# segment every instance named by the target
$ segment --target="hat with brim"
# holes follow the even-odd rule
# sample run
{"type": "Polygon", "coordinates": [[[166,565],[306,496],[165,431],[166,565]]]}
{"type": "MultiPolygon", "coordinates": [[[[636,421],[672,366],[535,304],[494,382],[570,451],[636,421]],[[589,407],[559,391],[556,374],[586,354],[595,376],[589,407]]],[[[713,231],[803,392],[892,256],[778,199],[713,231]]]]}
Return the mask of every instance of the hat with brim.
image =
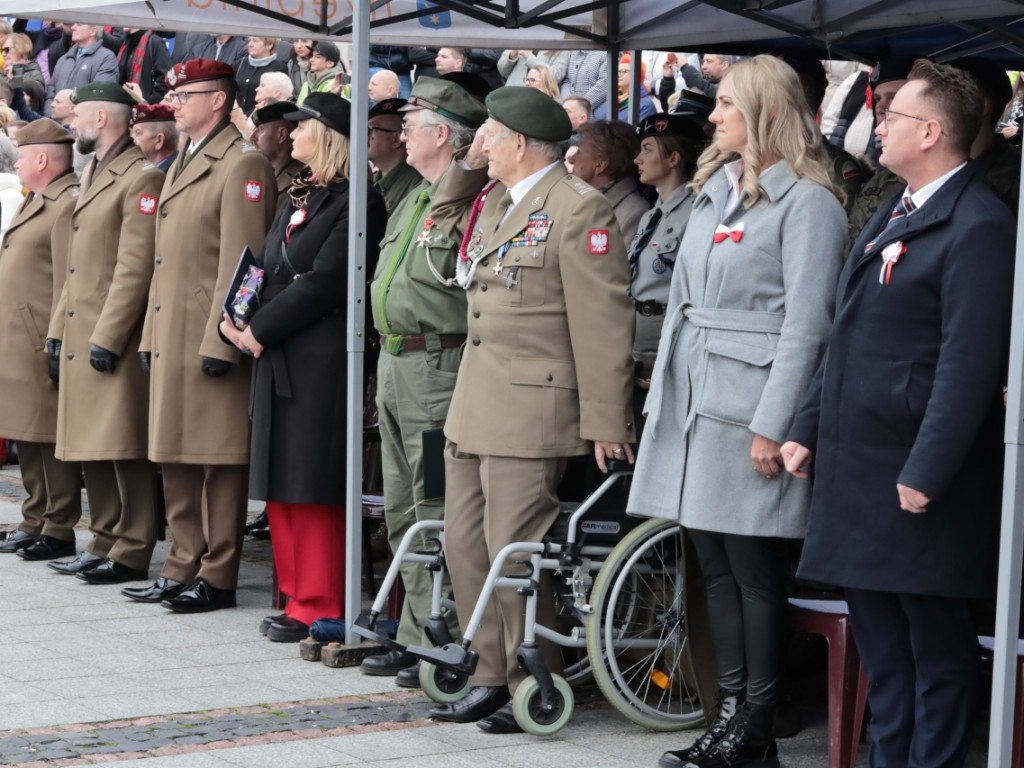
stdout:
{"type": "Polygon", "coordinates": [[[540,90],[523,86],[505,86],[495,90],[486,98],[486,106],[490,117],[512,130],[529,138],[551,142],[559,142],[569,139],[573,131],[571,122],[562,105],[540,90]]]}
{"type": "Polygon", "coordinates": [[[327,127],[347,137],[350,133],[350,123],[351,107],[350,102],[336,95],[329,93],[318,92],[309,95],[301,105],[283,115],[282,119],[297,122],[312,119],[319,121],[327,127]]]}
{"type": "Polygon", "coordinates": [[[441,116],[470,127],[477,128],[487,119],[487,112],[479,101],[475,99],[461,86],[454,82],[425,76],[417,79],[406,105],[399,109],[403,112],[426,109],[435,112],[441,116]]]}
{"type": "Polygon", "coordinates": [[[286,120],[285,114],[293,113],[296,109],[295,103],[284,101],[274,101],[256,110],[252,113],[251,118],[253,125],[257,126],[277,121],[282,121],[286,120]]]}
{"type": "Polygon", "coordinates": [[[642,140],[649,137],[668,136],[674,136],[682,138],[700,147],[706,143],[707,137],[700,122],[695,118],[685,115],[661,113],[646,118],[635,128],[638,139],[642,140]]]}
{"type": "Polygon", "coordinates": [[[70,98],[71,102],[76,105],[84,102],[93,101],[111,102],[133,107],[139,104],[139,100],[130,92],[116,82],[100,81],[82,86],[74,90],[70,98]]]}
{"type": "Polygon", "coordinates": [[[17,134],[17,142],[19,146],[50,144],[73,144],[75,140],[74,136],[57,122],[47,118],[39,118],[22,127],[17,134]]]}
{"type": "Polygon", "coordinates": [[[688,115],[696,117],[702,120],[707,120],[714,108],[714,99],[700,92],[682,88],[678,99],[671,111],[675,114],[688,115]]]}
{"type": "Polygon", "coordinates": [[[393,114],[397,115],[402,107],[407,104],[407,100],[402,98],[390,98],[375,103],[372,109],[369,109],[368,120],[382,115],[393,114]]]}

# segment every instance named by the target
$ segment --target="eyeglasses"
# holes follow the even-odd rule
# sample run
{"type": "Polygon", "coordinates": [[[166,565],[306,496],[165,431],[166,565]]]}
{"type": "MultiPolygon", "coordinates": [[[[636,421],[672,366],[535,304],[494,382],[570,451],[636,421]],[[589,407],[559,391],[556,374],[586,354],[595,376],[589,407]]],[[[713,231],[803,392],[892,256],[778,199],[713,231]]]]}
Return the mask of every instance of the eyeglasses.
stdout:
{"type": "Polygon", "coordinates": [[[631,73],[629,68],[621,68],[617,70],[619,75],[627,74],[631,73]]]}
{"type": "Polygon", "coordinates": [[[928,122],[930,118],[919,117],[896,111],[887,109],[884,113],[884,118],[883,122],[888,130],[891,122],[893,122],[893,117],[902,117],[924,122],[928,122]]]}
{"type": "Polygon", "coordinates": [[[183,106],[187,104],[189,99],[192,95],[216,93],[221,91],[215,90],[198,90],[194,91],[173,91],[168,94],[166,98],[168,102],[172,104],[177,101],[183,106]]]}
{"type": "Polygon", "coordinates": [[[403,129],[389,129],[381,127],[375,126],[368,126],[368,134],[372,135],[373,131],[389,134],[399,133],[403,130],[405,130],[403,122],[403,129]]]}
{"type": "Polygon", "coordinates": [[[403,121],[401,125],[401,132],[407,135],[411,135],[416,129],[423,127],[431,127],[430,125],[426,125],[418,124],[411,125],[403,121]]]}
{"type": "Polygon", "coordinates": [[[540,78],[525,77],[524,82],[528,84],[538,83],[540,82],[540,78]]]}

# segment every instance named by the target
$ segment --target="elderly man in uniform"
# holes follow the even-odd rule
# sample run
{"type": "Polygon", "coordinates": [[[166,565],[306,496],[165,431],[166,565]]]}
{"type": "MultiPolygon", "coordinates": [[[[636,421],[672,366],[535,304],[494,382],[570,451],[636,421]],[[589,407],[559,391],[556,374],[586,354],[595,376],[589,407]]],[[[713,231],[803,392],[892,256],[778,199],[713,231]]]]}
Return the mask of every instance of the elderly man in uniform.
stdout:
{"type": "MultiPolygon", "coordinates": [[[[402,135],[408,152],[408,163],[424,177],[421,185],[413,188],[390,217],[370,294],[374,324],[380,336],[382,350],[378,363],[377,399],[380,423],[386,521],[390,547],[396,551],[407,530],[418,521],[444,519],[445,510],[442,498],[428,496],[425,485],[426,447],[425,435],[432,432],[438,437],[436,462],[440,464],[441,435],[466,335],[466,294],[454,281],[459,244],[432,225],[431,202],[454,156],[472,143],[474,132],[486,118],[486,110],[459,85],[434,78],[419,78],[403,111],[402,135]]],[[[419,565],[409,564],[401,569],[406,593],[397,639],[402,645],[427,645],[423,628],[431,606],[432,576],[419,565]]],[[[416,658],[406,653],[394,651],[363,660],[362,668],[367,674],[396,675],[398,684],[408,687],[418,686],[416,658]]],[[[448,615],[452,635],[458,636],[456,617],[448,615]]],[[[426,549],[426,536],[413,549],[426,549]]]]}
{"type": "Polygon", "coordinates": [[[52,357],[60,359],[60,377],[56,457],[82,462],[90,505],[91,541],[75,561],[49,563],[49,568],[96,585],[145,579],[158,532],[158,490],[156,468],[146,460],[148,401],[148,384],[137,355],[153,263],[157,203],[164,176],[132,142],[128,127],[135,98],[117,83],[97,82],[77,89],[71,98],[76,108],[73,124],[80,152],[96,152],[83,174],[81,189],[73,214],[67,275],[59,302],[52,315],[48,337],[52,357]]]}
{"type": "Polygon", "coordinates": [[[268,160],[241,137],[229,120],[236,93],[232,66],[206,59],[194,59],[175,66],[167,76],[177,126],[190,140],[167,176],[161,195],[153,277],[140,352],[144,365],[150,368],[151,399],[149,457],[162,465],[166,511],[174,542],[157,582],[144,589],[122,591],[135,601],[158,602],[176,612],[203,612],[234,606],[247,502],[249,436],[247,410],[251,368],[236,349],[224,343],[218,333],[222,304],[243,248],[258,251],[275,211],[276,191],[273,169],[268,160]]]}
{"type": "Polygon", "coordinates": [[[76,554],[73,527],[81,517],[81,466],[77,463],[56,460],[57,393],[48,378],[50,365],[42,343],[51,312],[60,295],[67,272],[68,245],[71,232],[71,216],[78,194],[78,180],[72,169],[72,135],[53,120],[42,118],[23,127],[19,135],[17,174],[30,194],[20,207],[0,244],[0,358],[6,362],[0,369],[0,398],[6,407],[0,410],[0,434],[18,441],[20,469],[28,497],[22,505],[22,523],[0,546],[0,552],[16,552],[26,560],[47,560],[76,554]]]}
{"type": "Polygon", "coordinates": [[[132,110],[130,129],[132,139],[144,154],[147,160],[166,173],[177,158],[179,135],[174,123],[174,114],[172,109],[164,104],[154,104],[138,103],[132,110]]]}
{"type": "Polygon", "coordinates": [[[285,101],[277,101],[253,111],[252,120],[254,127],[251,137],[252,144],[266,157],[273,167],[275,177],[279,208],[283,206],[288,199],[287,193],[295,175],[303,167],[302,163],[294,159],[291,154],[292,146],[291,132],[295,129],[295,124],[284,119],[284,114],[295,111],[295,104],[285,101]]]}
{"type": "Polygon", "coordinates": [[[370,111],[368,117],[368,144],[367,157],[374,167],[373,182],[384,198],[386,210],[390,216],[411,190],[421,185],[422,177],[419,171],[408,164],[406,144],[403,140],[402,115],[399,110],[408,102],[404,99],[393,98],[378,102],[370,111]]]}
{"type": "MultiPolygon", "coordinates": [[[[558,143],[569,137],[572,126],[562,106],[534,88],[503,87],[487,98],[488,119],[462,165],[454,164],[441,183],[433,217],[441,227],[457,229],[464,205],[481,187],[481,169],[497,182],[474,203],[469,217],[466,259],[459,259],[459,283],[468,290],[468,340],[446,423],[446,549],[459,555],[448,560],[460,619],[468,622],[494,557],[511,541],[540,541],[559,514],[556,490],[568,457],[593,452],[602,471],[608,458],[632,458],[630,443],[635,440],[632,405],[634,307],[628,296],[629,265],[611,206],[599,191],[563,171],[558,143]]],[[[524,632],[524,599],[510,590],[496,590],[472,645],[481,654],[471,690],[464,700],[432,709],[432,717],[459,722],[476,721],[488,733],[518,732],[509,695],[525,676],[515,657],[524,632]]],[[[553,672],[562,669],[556,648],[545,649],[553,672]]],[[[546,612],[554,611],[552,601],[540,600],[546,612]]]]}

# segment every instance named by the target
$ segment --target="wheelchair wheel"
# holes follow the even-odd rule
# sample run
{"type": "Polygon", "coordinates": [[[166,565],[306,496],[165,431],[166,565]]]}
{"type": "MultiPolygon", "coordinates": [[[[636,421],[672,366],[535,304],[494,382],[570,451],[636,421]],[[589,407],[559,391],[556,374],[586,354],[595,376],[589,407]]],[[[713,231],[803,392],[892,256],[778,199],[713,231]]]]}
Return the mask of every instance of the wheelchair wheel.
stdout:
{"type": "Polygon", "coordinates": [[[420,685],[429,698],[438,703],[450,703],[460,700],[466,696],[471,686],[471,681],[469,676],[463,673],[441,668],[432,663],[424,661],[420,663],[419,679],[420,685]]]}
{"type": "Polygon", "coordinates": [[[555,693],[547,707],[543,704],[539,684],[534,676],[527,677],[518,687],[513,698],[513,714],[518,724],[527,733],[538,736],[549,736],[559,731],[568,723],[574,708],[574,697],[570,686],[562,676],[552,675],[555,693]]]}
{"type": "Polygon", "coordinates": [[[594,676],[607,700],[626,717],[651,730],[671,731],[704,725],[704,720],[688,646],[683,599],[685,560],[682,530],[675,522],[653,519],[632,530],[610,553],[596,579],[590,597],[593,611],[588,617],[586,632],[589,656],[594,676]]]}

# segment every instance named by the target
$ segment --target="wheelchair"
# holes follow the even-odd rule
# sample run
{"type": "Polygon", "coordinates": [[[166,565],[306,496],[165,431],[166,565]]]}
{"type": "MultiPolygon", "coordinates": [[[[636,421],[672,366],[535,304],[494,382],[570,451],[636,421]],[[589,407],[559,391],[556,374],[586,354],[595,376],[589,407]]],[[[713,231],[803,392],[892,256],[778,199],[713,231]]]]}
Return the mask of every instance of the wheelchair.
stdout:
{"type": "Polygon", "coordinates": [[[411,653],[421,660],[420,683],[427,695],[437,703],[455,702],[467,694],[479,657],[471,648],[475,632],[494,589],[514,589],[525,598],[526,634],[517,651],[517,660],[528,676],[513,694],[513,713],[523,731],[540,736],[553,735],[569,722],[574,708],[573,687],[594,680],[609,703],[630,720],[654,731],[671,731],[702,726],[705,721],[688,644],[684,598],[685,553],[681,528],[672,521],[629,517],[624,511],[633,469],[623,462],[614,462],[606,479],[580,504],[563,503],[557,520],[541,542],[518,542],[504,547],[493,563],[461,644],[453,641],[442,613],[456,609],[453,602],[444,598],[442,587],[445,565],[443,522],[426,521],[415,524],[402,540],[370,611],[361,615],[353,628],[356,634],[392,649],[411,653]],[[404,647],[376,627],[402,562],[418,562],[433,573],[433,603],[424,631],[434,648],[404,647]],[[580,660],[567,665],[562,676],[549,670],[536,643],[541,638],[575,651],[580,660]],[[538,623],[538,600],[552,598],[552,594],[540,595],[539,574],[549,570],[556,606],[556,627],[538,623]],[[422,531],[430,544],[427,551],[411,552],[411,542],[422,531]]]}

